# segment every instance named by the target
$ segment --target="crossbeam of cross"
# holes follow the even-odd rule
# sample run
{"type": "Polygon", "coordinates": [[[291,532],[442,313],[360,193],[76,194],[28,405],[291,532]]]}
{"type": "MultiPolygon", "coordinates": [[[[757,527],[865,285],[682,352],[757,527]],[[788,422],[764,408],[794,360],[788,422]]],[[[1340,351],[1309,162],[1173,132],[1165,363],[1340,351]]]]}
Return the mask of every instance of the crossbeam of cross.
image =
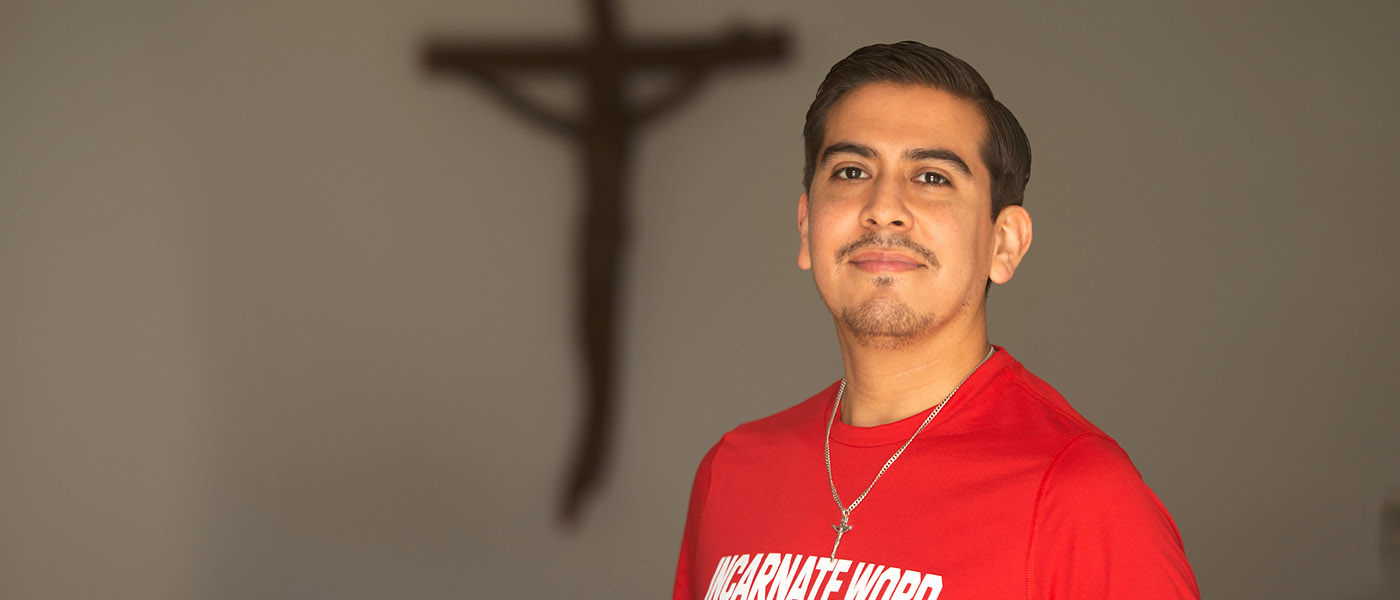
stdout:
{"type": "Polygon", "coordinates": [[[580,155],[585,186],[584,208],[580,226],[582,251],[579,255],[577,325],[587,380],[584,424],[565,487],[560,515],[565,523],[577,522],[586,496],[594,491],[604,471],[613,419],[616,369],[617,298],[621,284],[621,257],[626,238],[626,169],[634,135],[640,126],[680,105],[697,91],[704,78],[716,68],[781,60],[787,53],[787,36],[779,31],[754,32],[740,27],[723,36],[629,41],[620,36],[610,0],[587,0],[592,32],[585,41],[547,41],[536,43],[484,43],[429,38],[421,57],[428,70],[465,76],[483,86],[505,105],[530,121],[572,141],[580,155]],[[563,74],[576,77],[584,88],[582,109],[571,115],[532,101],[519,87],[519,74],[563,74]],[[634,76],[654,74],[675,75],[673,87],[643,102],[630,99],[626,93],[634,76]]]}

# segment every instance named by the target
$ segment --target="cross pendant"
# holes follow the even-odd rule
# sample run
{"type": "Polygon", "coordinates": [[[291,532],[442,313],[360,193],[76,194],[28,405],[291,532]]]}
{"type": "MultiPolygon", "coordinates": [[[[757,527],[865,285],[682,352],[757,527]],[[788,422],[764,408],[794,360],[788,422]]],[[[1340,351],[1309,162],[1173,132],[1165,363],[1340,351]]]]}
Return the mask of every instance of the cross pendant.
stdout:
{"type": "Polygon", "coordinates": [[[836,532],[836,537],[831,557],[833,561],[835,560],[836,552],[842,537],[845,533],[851,530],[852,528],[848,523],[848,517],[849,515],[843,512],[840,524],[831,525],[836,532]]]}

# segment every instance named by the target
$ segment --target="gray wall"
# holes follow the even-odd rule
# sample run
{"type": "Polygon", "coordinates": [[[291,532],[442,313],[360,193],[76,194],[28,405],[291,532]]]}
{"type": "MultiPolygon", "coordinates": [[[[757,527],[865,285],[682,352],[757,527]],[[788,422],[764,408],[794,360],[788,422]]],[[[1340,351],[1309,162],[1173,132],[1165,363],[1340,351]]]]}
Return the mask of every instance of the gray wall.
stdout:
{"type": "MultiPolygon", "coordinates": [[[[1028,129],[1037,156],[1027,201],[1037,224],[1035,245],[1014,282],[992,291],[993,336],[1123,444],[1177,520],[1205,595],[1218,598],[1388,598],[1379,550],[1381,502],[1400,489],[1400,390],[1395,382],[1400,137],[1394,3],[1206,3],[1167,5],[884,2],[626,2],[627,28],[654,34],[715,32],[738,20],[789,26],[797,41],[787,67],[725,74],[639,139],[623,340],[625,365],[614,469],[581,528],[562,532],[551,521],[580,403],[570,323],[577,161],[563,144],[506,113],[475,88],[427,78],[414,66],[415,45],[428,33],[576,36],[585,18],[571,0],[438,1],[386,3],[0,2],[0,598],[639,598],[667,596],[692,472],[701,455],[727,428],[798,401],[841,375],[829,318],[794,259],[801,114],[827,66],[862,43],[915,38],[948,48],[978,66],[1028,129]]],[[[544,81],[534,90],[567,105],[566,85],[544,81]]]]}

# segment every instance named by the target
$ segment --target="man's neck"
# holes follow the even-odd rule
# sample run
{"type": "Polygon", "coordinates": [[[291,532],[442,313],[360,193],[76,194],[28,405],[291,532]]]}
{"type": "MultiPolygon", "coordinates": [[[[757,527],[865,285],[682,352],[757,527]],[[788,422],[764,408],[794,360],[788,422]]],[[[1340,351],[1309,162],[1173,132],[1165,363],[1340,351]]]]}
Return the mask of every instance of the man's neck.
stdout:
{"type": "Polygon", "coordinates": [[[845,370],[846,388],[841,405],[841,421],[846,424],[867,427],[894,422],[919,413],[939,403],[953,391],[986,357],[990,348],[984,322],[956,336],[932,336],[928,339],[914,341],[892,348],[874,344],[862,344],[842,332],[840,338],[845,370]]]}

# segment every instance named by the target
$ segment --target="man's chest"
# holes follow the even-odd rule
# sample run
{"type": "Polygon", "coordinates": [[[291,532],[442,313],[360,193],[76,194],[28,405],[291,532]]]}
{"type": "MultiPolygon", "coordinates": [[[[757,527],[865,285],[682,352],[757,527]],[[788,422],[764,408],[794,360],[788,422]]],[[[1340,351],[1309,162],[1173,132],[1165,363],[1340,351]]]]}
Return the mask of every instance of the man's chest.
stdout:
{"type": "Polygon", "coordinates": [[[749,599],[799,600],[877,598],[903,599],[1017,597],[1025,593],[1025,563],[1033,517],[1039,466],[1025,460],[969,461],[952,448],[940,454],[912,453],[894,464],[871,486],[889,452],[873,450],[834,453],[831,480],[819,453],[805,464],[800,456],[770,456],[735,464],[717,465],[715,472],[725,474],[712,481],[697,541],[697,573],[716,600],[749,599]],[[831,493],[833,480],[845,507],[860,499],[851,512],[832,561],[842,515],[831,493]]]}

